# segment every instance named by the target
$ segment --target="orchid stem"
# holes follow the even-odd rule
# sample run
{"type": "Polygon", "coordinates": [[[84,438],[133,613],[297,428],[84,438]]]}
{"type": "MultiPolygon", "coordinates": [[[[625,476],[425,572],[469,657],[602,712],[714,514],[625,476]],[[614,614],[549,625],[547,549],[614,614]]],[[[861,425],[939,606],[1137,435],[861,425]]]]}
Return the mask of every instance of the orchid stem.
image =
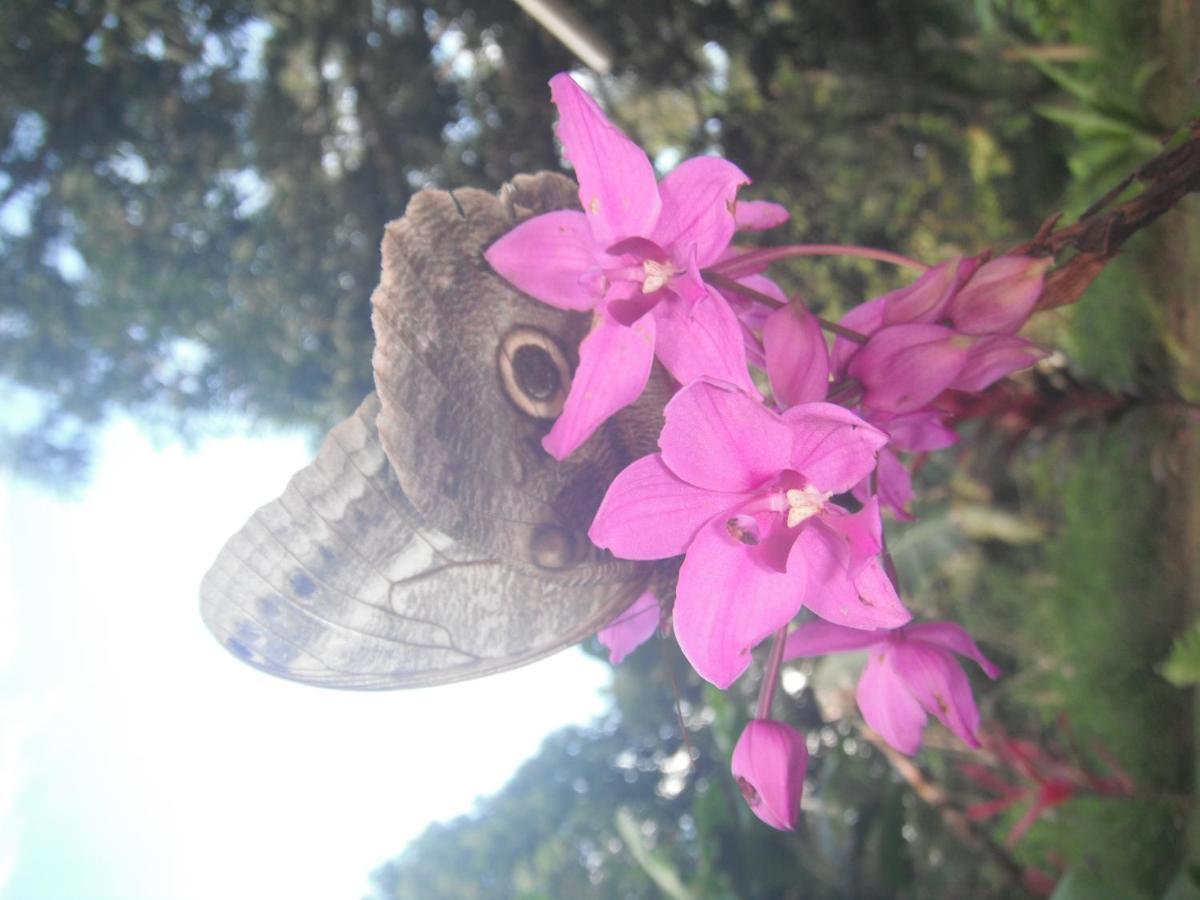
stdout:
{"type": "MultiPolygon", "coordinates": [[[[709,269],[702,273],[703,279],[718,288],[734,292],[753,300],[778,308],[783,307],[784,303],[776,298],[748,286],[727,275],[709,269]]],[[[855,343],[864,344],[869,340],[867,336],[817,315],[813,314],[815,319],[822,328],[855,343]]]]}
{"type": "Polygon", "coordinates": [[[661,648],[663,662],[669,674],[674,692],[675,708],[676,715],[682,741],[686,749],[690,766],[694,764],[698,755],[689,738],[687,724],[684,717],[680,701],[681,693],[674,666],[667,648],[667,643],[666,639],[660,639],[659,643],[661,648]]]}
{"type": "Polygon", "coordinates": [[[783,659],[788,628],[785,624],[780,630],[775,633],[764,672],[755,714],[755,718],[762,720],[769,719],[775,691],[779,678],[779,674],[783,659]]]}
{"type": "MultiPolygon", "coordinates": [[[[886,534],[881,531],[881,550],[880,554],[885,572],[899,596],[901,589],[898,572],[887,544],[886,534]]],[[[869,475],[868,491],[871,496],[878,497],[878,465],[869,475]]]]}
{"type": "Polygon", "coordinates": [[[923,271],[929,268],[927,264],[894,252],[853,245],[819,244],[795,244],[748,251],[715,265],[724,273],[735,277],[759,271],[774,262],[792,258],[810,256],[847,256],[887,263],[901,267],[917,269],[923,271]]]}
{"type": "Polygon", "coordinates": [[[748,298],[776,308],[784,307],[785,302],[741,283],[733,278],[708,268],[701,273],[703,280],[718,288],[734,292],[748,298]]]}
{"type": "Polygon", "coordinates": [[[836,404],[851,408],[857,404],[862,396],[862,384],[855,379],[851,378],[840,382],[835,382],[833,387],[829,390],[826,398],[827,402],[836,404]]]}

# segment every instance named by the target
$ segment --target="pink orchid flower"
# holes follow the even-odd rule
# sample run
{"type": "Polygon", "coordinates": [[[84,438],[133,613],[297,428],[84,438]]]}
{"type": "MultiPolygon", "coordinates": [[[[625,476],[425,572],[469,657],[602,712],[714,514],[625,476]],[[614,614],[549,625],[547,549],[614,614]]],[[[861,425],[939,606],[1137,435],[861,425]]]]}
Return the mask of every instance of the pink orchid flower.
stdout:
{"type": "Polygon", "coordinates": [[[803,735],[784,723],[756,718],[748,723],[734,748],[731,763],[732,773],[741,792],[752,812],[765,823],[779,830],[792,831],[798,826],[803,786],[808,760],[808,752],[803,735]]]}
{"type": "Polygon", "coordinates": [[[877,503],[852,514],[832,501],[834,495],[849,490],[871,470],[886,436],[844,408],[826,403],[803,403],[779,414],[733,386],[700,381],[683,388],[666,406],[659,454],[643,457],[621,472],[608,489],[588,534],[594,543],[625,559],[663,559],[683,554],[672,621],[680,647],[700,676],[724,690],[749,666],[752,648],[795,616],[804,604],[822,617],[856,628],[896,627],[911,618],[878,560],[882,532],[877,503]]]}
{"type": "Polygon", "coordinates": [[[869,633],[814,619],[795,630],[786,640],[785,659],[867,649],[872,651],[857,688],[857,704],[866,723],[894,748],[910,756],[919,749],[927,717],[930,713],[970,746],[979,747],[978,731],[980,716],[966,676],[954,657],[954,652],[972,659],[994,680],[1000,671],[986,658],[964,629],[950,622],[913,624],[891,631],[869,633]]]}
{"type": "MultiPolygon", "coordinates": [[[[485,252],[494,269],[521,290],[543,302],[562,309],[595,311],[596,326],[579,347],[579,362],[563,411],[542,444],[551,455],[561,460],[582,444],[607,417],[635,400],[645,387],[655,355],[681,385],[708,375],[751,389],[741,327],[725,299],[702,280],[701,269],[721,258],[738,226],[736,192],[750,180],[736,165],[715,157],[696,157],[681,163],[658,183],[648,156],[606,118],[592,98],[564,73],[551,78],[552,99],[559,111],[558,135],[577,176],[582,211],[558,211],[532,218],[506,234],[485,252]]],[[[752,228],[768,227],[780,219],[781,207],[761,202],[743,211],[741,225],[752,228]]]]}
{"type": "Polygon", "coordinates": [[[650,638],[659,628],[662,618],[659,600],[652,591],[646,591],[626,610],[618,615],[611,623],[600,630],[597,634],[598,641],[609,650],[610,663],[614,665],[620,664],[626,656],[650,638]]]}

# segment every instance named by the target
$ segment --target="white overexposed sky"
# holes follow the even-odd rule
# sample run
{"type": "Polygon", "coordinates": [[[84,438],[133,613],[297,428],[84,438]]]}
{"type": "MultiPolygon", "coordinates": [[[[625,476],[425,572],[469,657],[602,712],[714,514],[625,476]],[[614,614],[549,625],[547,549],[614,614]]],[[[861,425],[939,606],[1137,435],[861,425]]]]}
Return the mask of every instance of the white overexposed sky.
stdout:
{"type": "Polygon", "coordinates": [[[0,896],[11,900],[137,898],[358,898],[367,892],[369,872],[401,849],[428,823],[468,812],[477,796],[496,791],[551,731],[567,723],[587,721],[604,710],[608,668],[574,650],[522,669],[468,683],[419,691],[358,694],[295,686],[246,667],[216,643],[198,618],[197,584],[222,544],[258,506],[278,495],[289,476],[311,458],[309,445],[297,436],[209,439],[193,452],[175,444],[155,447],[133,423],[120,420],[106,431],[98,467],[82,498],[66,501],[0,474],[0,896]]]}

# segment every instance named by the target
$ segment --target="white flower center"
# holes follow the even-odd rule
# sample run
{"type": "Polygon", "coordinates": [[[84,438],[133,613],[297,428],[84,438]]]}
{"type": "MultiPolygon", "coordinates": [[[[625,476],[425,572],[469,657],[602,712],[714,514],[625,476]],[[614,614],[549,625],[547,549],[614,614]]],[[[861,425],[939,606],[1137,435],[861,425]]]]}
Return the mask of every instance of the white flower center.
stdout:
{"type": "Polygon", "coordinates": [[[832,496],[831,492],[822,492],[810,485],[806,485],[803,489],[788,489],[785,495],[788,507],[787,514],[787,527],[793,528],[809,518],[819,513],[832,496]]]}
{"type": "Polygon", "coordinates": [[[648,259],[643,261],[644,280],[642,290],[644,294],[652,293],[664,287],[679,272],[670,261],[659,261],[648,259]]]}

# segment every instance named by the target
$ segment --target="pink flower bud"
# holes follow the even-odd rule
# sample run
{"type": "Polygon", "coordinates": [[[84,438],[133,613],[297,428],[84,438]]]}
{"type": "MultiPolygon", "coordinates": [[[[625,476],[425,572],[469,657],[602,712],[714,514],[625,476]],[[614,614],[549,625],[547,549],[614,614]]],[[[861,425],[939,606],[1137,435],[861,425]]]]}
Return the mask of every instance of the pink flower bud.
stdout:
{"type": "Polygon", "coordinates": [[[885,327],[874,334],[850,362],[848,369],[850,375],[858,379],[865,389],[864,405],[874,410],[896,414],[912,412],[925,406],[956,380],[967,359],[967,351],[961,344],[969,342],[951,329],[936,325],[911,324],[885,327]]]}
{"type": "Polygon", "coordinates": [[[912,284],[886,295],[884,299],[884,325],[912,323],[931,323],[937,321],[954,295],[972,276],[980,266],[976,258],[959,258],[946,261],[930,268],[912,284]]]}
{"type": "Polygon", "coordinates": [[[1013,335],[996,334],[977,339],[968,351],[967,360],[951,387],[957,390],[974,392],[983,390],[998,380],[1014,372],[1029,367],[1045,355],[1036,345],[1026,339],[1013,335]]]}
{"type": "Polygon", "coordinates": [[[801,403],[825,400],[829,382],[829,356],[825,339],[816,318],[801,305],[788,305],[771,312],[762,329],[764,355],[769,382],[776,401],[781,407],[790,407],[801,403]]]}
{"type": "Polygon", "coordinates": [[[1050,258],[1039,259],[1022,256],[1002,256],[983,265],[949,303],[947,313],[956,328],[963,333],[975,335],[998,334],[1014,334],[1025,324],[1042,292],[1045,272],[1052,263],[1050,258]]]}
{"type": "Polygon", "coordinates": [[[808,762],[808,752],[804,736],[791,727],[777,721],[756,719],[748,723],[733,751],[731,769],[740,791],[755,815],[773,828],[790,831],[798,825],[803,784],[808,762]]]}

